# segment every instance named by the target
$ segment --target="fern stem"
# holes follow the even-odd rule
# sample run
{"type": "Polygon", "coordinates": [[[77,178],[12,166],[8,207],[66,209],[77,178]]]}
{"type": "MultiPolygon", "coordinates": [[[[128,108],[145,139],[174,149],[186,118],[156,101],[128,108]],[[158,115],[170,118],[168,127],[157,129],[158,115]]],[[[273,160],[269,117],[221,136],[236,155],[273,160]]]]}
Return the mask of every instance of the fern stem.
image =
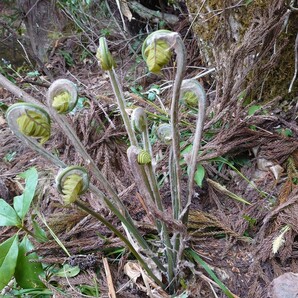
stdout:
{"type": "Polygon", "coordinates": [[[146,262],[144,261],[142,257],[135,249],[125,236],[121,234],[119,230],[113,225],[109,222],[103,217],[102,216],[91,209],[81,201],[77,199],[74,203],[74,204],[83,210],[97,219],[101,222],[120,238],[127,246],[131,252],[136,258],[141,265],[146,271],[149,276],[153,279],[155,283],[164,289],[166,287],[165,286],[156,276],[148,266],[146,262]]]}
{"type": "Polygon", "coordinates": [[[135,134],[133,130],[128,116],[125,110],[125,101],[121,87],[115,72],[114,68],[111,69],[113,70],[108,70],[109,77],[110,79],[114,94],[116,98],[119,109],[129,138],[131,146],[132,145],[137,146],[137,140],[135,134]]]}
{"type": "Polygon", "coordinates": [[[198,153],[201,146],[202,135],[203,131],[205,115],[206,105],[206,94],[203,88],[197,81],[193,80],[186,80],[183,84],[182,89],[188,89],[195,94],[198,100],[198,113],[196,125],[195,135],[193,143],[193,147],[191,152],[191,156],[189,164],[188,192],[187,203],[180,215],[180,219],[185,223],[187,223],[189,210],[191,203],[194,190],[194,179],[196,170],[197,160],[198,153]]]}
{"type": "Polygon", "coordinates": [[[178,116],[179,108],[179,104],[180,90],[183,78],[185,73],[186,67],[186,57],[185,48],[181,37],[177,34],[172,42],[176,55],[177,67],[176,74],[174,82],[172,98],[171,107],[171,117],[172,139],[173,157],[173,161],[175,168],[175,178],[173,187],[175,190],[174,194],[177,198],[175,200],[178,204],[177,208],[181,213],[181,170],[179,162],[180,162],[180,147],[179,124],[179,120],[178,116]]]}

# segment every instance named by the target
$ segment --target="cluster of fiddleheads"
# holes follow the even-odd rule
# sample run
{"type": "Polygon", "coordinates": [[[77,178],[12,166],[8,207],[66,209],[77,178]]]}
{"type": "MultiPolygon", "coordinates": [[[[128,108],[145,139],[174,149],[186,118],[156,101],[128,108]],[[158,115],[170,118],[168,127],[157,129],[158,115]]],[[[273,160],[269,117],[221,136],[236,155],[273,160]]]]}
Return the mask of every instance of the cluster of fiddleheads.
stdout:
{"type": "MultiPolygon", "coordinates": [[[[178,220],[182,223],[187,221],[188,211],[193,193],[194,180],[194,176],[196,169],[196,160],[200,145],[203,127],[205,108],[205,94],[203,89],[198,82],[190,80],[183,82],[186,65],[185,50],[183,43],[179,34],[165,30],[160,30],[149,35],[143,43],[142,52],[143,57],[147,64],[149,71],[156,73],[160,73],[161,69],[172,59],[172,49],[176,55],[177,67],[176,76],[174,82],[171,106],[170,123],[161,124],[156,131],[159,138],[165,143],[170,145],[171,150],[169,166],[173,215],[172,221],[178,220]],[[193,148],[188,166],[189,180],[187,205],[183,206],[181,196],[180,142],[179,137],[179,125],[178,112],[180,101],[192,106],[198,106],[199,110],[193,148]]],[[[153,166],[155,162],[152,153],[148,130],[148,125],[145,111],[141,108],[136,108],[131,115],[131,122],[129,122],[125,109],[126,105],[121,88],[114,72],[114,63],[111,57],[105,42],[101,40],[97,56],[103,69],[109,72],[110,77],[113,88],[130,141],[131,145],[128,150],[128,159],[141,193],[145,200],[148,210],[158,210],[163,213],[164,209],[157,182],[153,166]],[[141,144],[137,141],[139,133],[141,136],[141,144]],[[106,57],[105,61],[102,59],[106,57]]],[[[165,252],[168,263],[167,274],[170,285],[170,292],[175,286],[177,272],[185,241],[184,236],[180,231],[176,231],[171,238],[168,232],[167,226],[161,217],[156,222],[156,226],[165,244],[166,249],[165,252]]]]}
{"type": "Polygon", "coordinates": [[[153,249],[148,245],[135,225],[126,208],[111,185],[102,174],[74,132],[65,115],[74,109],[77,103],[77,90],[73,83],[64,79],[55,81],[50,87],[47,93],[47,101],[48,107],[23,103],[13,105],[7,112],[7,117],[9,125],[16,135],[60,168],[56,181],[58,190],[61,194],[65,204],[75,204],[98,219],[113,231],[127,246],[157,285],[166,288],[161,275],[167,275],[170,293],[175,288],[185,240],[183,221],[187,215],[193,191],[193,183],[197,156],[201,140],[205,109],[205,94],[203,88],[195,81],[190,80],[182,82],[185,70],[185,49],[179,34],[165,30],[160,30],[147,37],[142,48],[142,53],[150,72],[160,73],[161,69],[172,59],[172,50],[176,53],[177,70],[173,88],[171,107],[170,122],[162,124],[156,129],[157,136],[171,148],[169,164],[173,214],[164,221],[162,215],[165,210],[159,190],[154,168],[155,162],[150,142],[146,112],[143,108],[135,108],[130,119],[126,111],[126,103],[121,86],[114,70],[116,64],[108,48],[105,38],[100,38],[98,51],[96,55],[103,70],[108,72],[119,108],[131,145],[128,149],[128,158],[138,186],[160,235],[167,265],[165,266],[153,249]],[[187,205],[183,209],[181,197],[181,181],[179,127],[178,114],[179,102],[184,102],[192,106],[198,105],[199,111],[193,147],[189,164],[189,181],[187,205]],[[88,162],[88,172],[85,168],[78,166],[68,166],[56,156],[50,153],[42,146],[51,137],[51,121],[49,113],[65,133],[79,153],[88,162]],[[121,233],[113,226],[78,198],[89,189],[122,221],[126,236],[121,233]],[[89,182],[89,172],[94,176],[104,189],[106,193],[102,192],[89,182]],[[158,268],[160,275],[152,273],[158,268]]]}

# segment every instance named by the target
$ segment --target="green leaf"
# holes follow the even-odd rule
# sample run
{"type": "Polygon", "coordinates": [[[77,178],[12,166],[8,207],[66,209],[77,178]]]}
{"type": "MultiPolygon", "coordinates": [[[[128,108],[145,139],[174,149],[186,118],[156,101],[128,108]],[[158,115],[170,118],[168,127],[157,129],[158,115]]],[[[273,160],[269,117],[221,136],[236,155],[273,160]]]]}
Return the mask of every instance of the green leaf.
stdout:
{"type": "Polygon", "coordinates": [[[251,4],[254,0],[246,0],[244,4],[244,5],[248,6],[247,5],[251,4]]]}
{"type": "Polygon", "coordinates": [[[37,289],[13,289],[11,292],[13,296],[8,296],[11,297],[30,297],[47,298],[52,298],[53,296],[53,294],[51,290],[47,289],[41,289],[35,288],[37,289]]]}
{"type": "Polygon", "coordinates": [[[28,77],[36,77],[40,75],[40,74],[36,69],[35,71],[29,72],[27,74],[28,77]]]}
{"type": "Polygon", "coordinates": [[[181,151],[181,155],[183,155],[191,152],[193,146],[194,145],[190,144],[188,145],[181,151]]]}
{"type": "Polygon", "coordinates": [[[205,171],[204,167],[200,164],[198,164],[197,169],[195,173],[194,179],[198,186],[201,187],[202,187],[202,183],[205,176],[205,171]]]}
{"type": "Polygon", "coordinates": [[[233,298],[235,297],[229,290],[218,278],[210,268],[208,264],[193,250],[188,248],[188,249],[185,250],[185,254],[189,257],[194,259],[196,262],[202,266],[213,280],[213,281],[217,283],[217,285],[221,288],[225,295],[229,298],[233,298]]]}
{"type": "Polygon", "coordinates": [[[79,266],[70,266],[69,264],[65,264],[61,269],[54,274],[55,276],[64,277],[74,277],[79,274],[80,270],[79,266]]]}
{"type": "Polygon", "coordinates": [[[5,111],[9,108],[8,107],[5,103],[1,101],[0,104],[0,110],[5,111]]]}
{"type": "Polygon", "coordinates": [[[80,175],[76,174],[72,174],[65,178],[65,180],[62,189],[63,195],[63,199],[65,204],[69,204],[75,202],[82,191],[83,187],[83,179],[80,175]]]}
{"type": "Polygon", "coordinates": [[[253,106],[249,107],[248,111],[248,115],[251,116],[257,111],[261,109],[263,107],[259,105],[251,105],[253,106]]]}
{"type": "Polygon", "coordinates": [[[280,128],[275,130],[280,134],[285,137],[293,137],[293,131],[291,129],[287,128],[280,128]]]}
{"type": "Polygon", "coordinates": [[[87,106],[88,106],[88,99],[84,97],[79,97],[81,98],[78,98],[77,104],[75,108],[75,110],[81,110],[87,106]]]}
{"type": "MultiPolygon", "coordinates": [[[[190,153],[192,149],[193,145],[191,144],[187,145],[182,151],[181,149],[180,155],[181,153],[180,165],[184,165],[186,162],[184,156],[190,153]]],[[[183,144],[183,143],[181,143],[180,145],[182,148],[183,144]]]]}
{"type": "Polygon", "coordinates": [[[18,236],[16,233],[15,235],[8,239],[0,245],[0,290],[1,290],[6,286],[13,276],[14,275],[17,261],[18,253],[18,236]]]}
{"type": "Polygon", "coordinates": [[[0,226],[19,226],[21,225],[21,221],[16,212],[5,200],[1,199],[0,200],[0,226]]]}
{"type": "Polygon", "coordinates": [[[247,94],[246,90],[242,90],[244,91],[241,91],[239,95],[237,96],[239,100],[243,100],[246,96],[247,94]]]}
{"type": "Polygon", "coordinates": [[[156,93],[154,92],[149,92],[148,95],[148,100],[153,101],[156,99],[156,93]]]}
{"type": "Polygon", "coordinates": [[[164,40],[155,40],[145,47],[143,54],[143,56],[147,64],[149,71],[153,73],[159,74],[161,70],[165,65],[169,63],[170,60],[172,55],[169,44],[164,40]]]}
{"type": "Polygon", "coordinates": [[[33,226],[35,239],[40,242],[47,242],[48,240],[48,238],[45,231],[41,228],[37,222],[32,217],[32,224],[33,226]]]}
{"type": "Polygon", "coordinates": [[[37,260],[38,258],[37,254],[33,253],[26,255],[29,251],[35,248],[29,240],[27,236],[25,236],[22,241],[19,245],[19,251],[15,273],[15,279],[19,286],[25,289],[40,288],[45,288],[44,284],[40,281],[39,276],[44,273],[41,263],[35,262],[31,262],[31,260],[37,260]]]}
{"type": "Polygon", "coordinates": [[[10,162],[15,158],[16,152],[17,151],[12,151],[14,152],[9,152],[4,156],[3,161],[6,162],[10,162]]]}
{"type": "Polygon", "coordinates": [[[22,173],[19,176],[25,179],[25,184],[26,182],[25,188],[23,194],[14,198],[14,202],[13,204],[16,211],[19,217],[23,220],[28,211],[30,207],[30,205],[34,196],[38,180],[38,175],[37,170],[33,167],[22,173]]]}

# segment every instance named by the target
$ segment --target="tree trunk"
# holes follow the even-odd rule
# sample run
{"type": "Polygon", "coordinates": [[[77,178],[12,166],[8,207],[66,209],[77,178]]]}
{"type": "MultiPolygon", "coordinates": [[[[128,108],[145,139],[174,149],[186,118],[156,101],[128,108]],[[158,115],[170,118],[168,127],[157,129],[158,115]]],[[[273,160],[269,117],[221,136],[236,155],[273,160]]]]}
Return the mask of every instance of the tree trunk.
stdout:
{"type": "Polygon", "coordinates": [[[298,13],[292,8],[286,6],[284,0],[260,0],[250,1],[228,0],[188,0],[186,1],[193,23],[193,30],[198,40],[202,55],[206,64],[216,68],[216,77],[217,83],[215,100],[214,104],[216,117],[208,124],[210,125],[225,116],[228,122],[235,117],[243,103],[249,103],[255,100],[267,102],[279,96],[288,99],[292,99],[298,91],[297,79],[289,92],[289,88],[295,72],[295,43],[298,26],[298,13]]]}
{"type": "Polygon", "coordinates": [[[24,16],[23,18],[26,26],[27,34],[29,37],[33,55],[32,55],[39,64],[47,61],[47,52],[53,40],[54,35],[61,32],[66,23],[66,19],[64,15],[56,8],[56,0],[18,0],[18,4],[24,16]]]}

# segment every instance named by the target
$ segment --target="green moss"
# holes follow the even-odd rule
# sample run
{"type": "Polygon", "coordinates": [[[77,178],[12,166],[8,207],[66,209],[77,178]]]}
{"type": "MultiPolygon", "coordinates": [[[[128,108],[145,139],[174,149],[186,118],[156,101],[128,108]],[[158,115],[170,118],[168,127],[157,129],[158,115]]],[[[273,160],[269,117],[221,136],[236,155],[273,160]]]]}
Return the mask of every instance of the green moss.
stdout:
{"type": "MultiPolygon", "coordinates": [[[[220,0],[207,0],[202,8],[196,0],[187,0],[186,2],[189,10],[193,18],[196,18],[193,25],[193,30],[198,39],[199,45],[201,49],[201,53],[207,64],[215,65],[213,54],[214,50],[219,53],[241,44],[240,42],[247,31],[251,26],[254,21],[257,25],[257,20],[262,18],[269,19],[269,13],[268,11],[272,4],[272,0],[255,0],[245,6],[241,6],[230,9],[222,10],[227,6],[226,1],[220,0]],[[232,19],[238,25],[233,39],[228,33],[230,30],[229,23],[232,19]],[[201,10],[198,16],[199,7],[201,10]]],[[[287,31],[279,36],[275,48],[281,53],[278,53],[278,61],[274,64],[269,69],[263,70],[264,66],[269,63],[273,53],[270,53],[259,61],[256,69],[247,75],[247,82],[255,81],[256,88],[248,96],[253,100],[261,98],[262,101],[268,101],[279,95],[288,98],[292,98],[294,93],[298,91],[297,80],[294,86],[292,93],[288,94],[288,89],[294,73],[294,46],[296,34],[298,28],[297,15],[293,14],[290,19],[287,31]]],[[[221,61],[224,65],[228,61],[221,61]]]]}
{"type": "MultiPolygon", "coordinates": [[[[268,69],[266,73],[251,73],[251,78],[256,77],[260,78],[262,84],[256,89],[252,95],[252,99],[259,98],[261,93],[260,102],[267,102],[271,100],[277,96],[282,96],[283,100],[289,100],[293,98],[298,91],[298,83],[296,79],[290,94],[288,90],[294,74],[295,60],[294,46],[295,42],[296,34],[294,34],[296,29],[293,20],[289,24],[288,31],[280,35],[277,40],[276,47],[280,52],[278,55],[278,59],[275,65],[268,69]]],[[[270,57],[262,60],[263,65],[269,61],[270,57]]]]}
{"type": "MultiPolygon", "coordinates": [[[[193,18],[197,18],[194,24],[194,31],[198,37],[202,38],[206,41],[214,41],[216,34],[222,27],[224,23],[221,19],[226,16],[225,9],[229,6],[225,5],[226,1],[218,0],[210,0],[206,1],[202,8],[198,4],[198,0],[186,0],[187,6],[193,18]],[[197,15],[200,7],[200,16],[197,15]],[[202,19],[201,15],[203,15],[205,19],[202,19]]],[[[242,34],[244,34],[249,25],[256,15],[262,13],[262,10],[267,7],[271,4],[272,0],[254,0],[253,2],[247,5],[237,6],[232,9],[228,8],[226,12],[228,14],[232,13],[234,18],[239,21],[242,28],[242,34]]]]}

